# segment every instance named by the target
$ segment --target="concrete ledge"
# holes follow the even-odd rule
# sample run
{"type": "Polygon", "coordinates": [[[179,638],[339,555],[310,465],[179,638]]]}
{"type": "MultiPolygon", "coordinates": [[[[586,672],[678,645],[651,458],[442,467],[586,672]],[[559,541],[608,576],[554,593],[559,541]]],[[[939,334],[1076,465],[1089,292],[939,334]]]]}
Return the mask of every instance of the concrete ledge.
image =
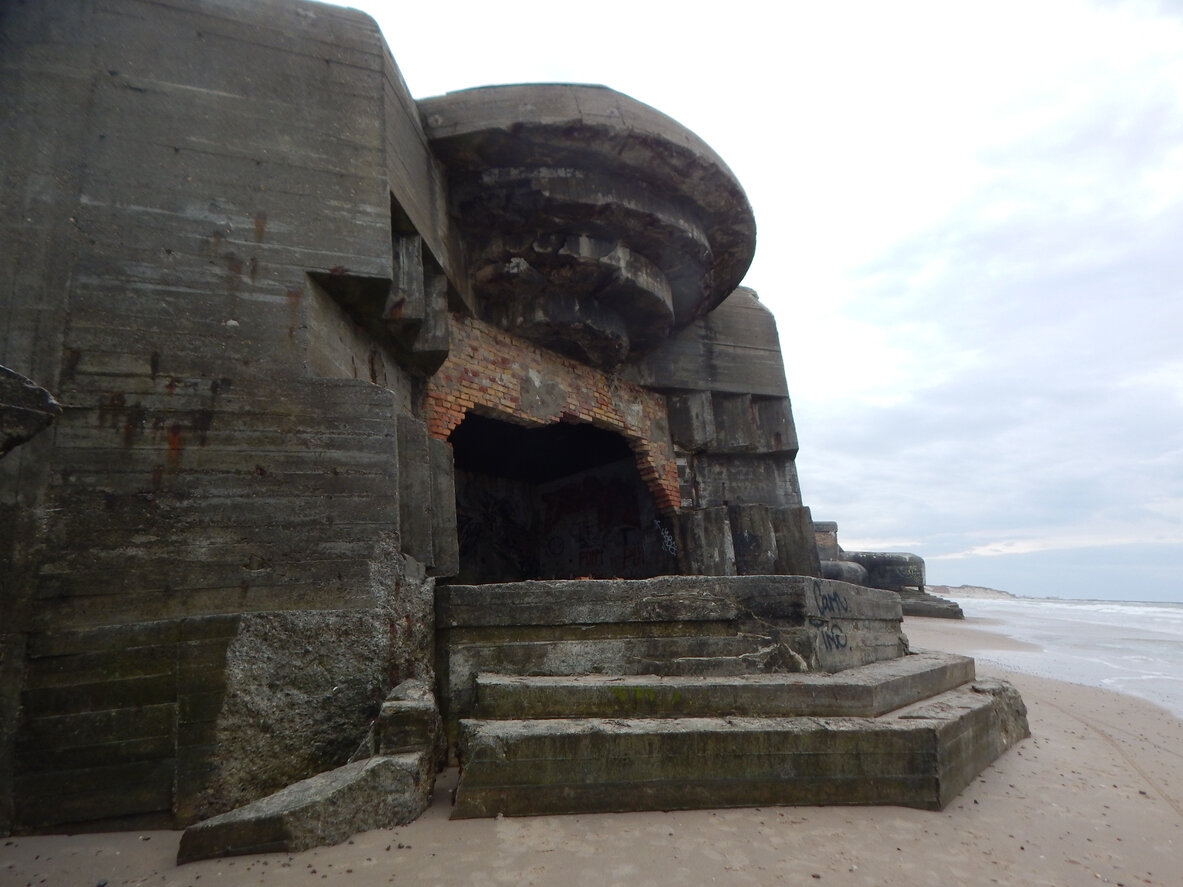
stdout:
{"type": "Polygon", "coordinates": [[[944,598],[922,591],[902,590],[900,594],[902,610],[905,616],[933,618],[943,618],[964,619],[964,614],[960,606],[955,601],[944,598]]]}
{"type": "Polygon", "coordinates": [[[475,716],[483,719],[602,718],[742,716],[747,717],[840,716],[874,717],[971,682],[975,675],[973,659],[953,654],[929,652],[853,668],[833,675],[813,673],[775,673],[698,677],[642,675],[527,676],[484,674],[477,675],[475,716]]]}
{"type": "Polygon", "coordinates": [[[585,625],[648,622],[706,622],[734,620],[749,614],[743,603],[750,601],[766,615],[800,622],[804,617],[803,592],[787,584],[782,587],[746,577],[660,577],[646,580],[569,580],[535,581],[469,586],[445,586],[437,588],[436,603],[438,628],[555,625],[585,625]]]}
{"type": "Polygon", "coordinates": [[[806,618],[841,618],[871,620],[898,620],[901,616],[898,596],[891,592],[811,577],[774,575],[766,576],[668,576],[642,580],[553,580],[467,586],[438,586],[436,600],[438,628],[622,623],[669,621],[695,622],[746,619],[776,620],[799,624],[806,618]]]}
{"type": "Polygon", "coordinates": [[[272,852],[292,852],[340,842],[361,831],[404,824],[416,818],[429,804],[435,772],[431,753],[418,753],[369,758],[301,781],[256,802],[209,819],[188,828],[182,836],[178,852],[178,864],[215,857],[272,852]]]}
{"type": "Polygon", "coordinates": [[[1030,735],[1026,708],[1017,690],[1005,681],[989,679],[975,681],[958,689],[893,713],[898,720],[922,720],[936,725],[938,740],[942,749],[939,789],[939,804],[943,807],[965,788],[986,766],[1013,745],[1030,735]]]}

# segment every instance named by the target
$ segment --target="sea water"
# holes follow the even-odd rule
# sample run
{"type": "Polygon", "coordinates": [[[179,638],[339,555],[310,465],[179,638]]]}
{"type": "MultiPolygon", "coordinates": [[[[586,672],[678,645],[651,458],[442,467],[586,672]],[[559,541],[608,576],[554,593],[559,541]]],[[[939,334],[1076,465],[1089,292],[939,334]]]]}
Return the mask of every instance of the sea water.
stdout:
{"type": "Polygon", "coordinates": [[[1001,667],[1055,679],[1105,688],[1149,700],[1183,718],[1183,603],[1146,603],[1055,599],[972,599],[958,600],[968,620],[983,618],[991,622],[980,627],[1040,647],[1039,651],[987,649],[984,645],[973,653],[981,663],[994,663],[1001,667]]]}

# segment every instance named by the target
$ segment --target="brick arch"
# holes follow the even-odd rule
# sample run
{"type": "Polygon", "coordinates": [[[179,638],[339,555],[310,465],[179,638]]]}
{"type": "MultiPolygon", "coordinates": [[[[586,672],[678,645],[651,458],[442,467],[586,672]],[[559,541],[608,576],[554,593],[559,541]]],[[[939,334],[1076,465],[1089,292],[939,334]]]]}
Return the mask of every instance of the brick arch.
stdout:
{"type": "Polygon", "coordinates": [[[470,411],[517,424],[538,426],[562,422],[582,422],[622,435],[634,454],[641,478],[653,495],[659,511],[666,514],[676,511],[679,503],[677,468],[669,435],[664,396],[620,380],[608,374],[521,340],[495,327],[461,315],[453,315],[452,342],[448,359],[428,381],[424,396],[423,413],[432,437],[445,440],[470,411]]]}

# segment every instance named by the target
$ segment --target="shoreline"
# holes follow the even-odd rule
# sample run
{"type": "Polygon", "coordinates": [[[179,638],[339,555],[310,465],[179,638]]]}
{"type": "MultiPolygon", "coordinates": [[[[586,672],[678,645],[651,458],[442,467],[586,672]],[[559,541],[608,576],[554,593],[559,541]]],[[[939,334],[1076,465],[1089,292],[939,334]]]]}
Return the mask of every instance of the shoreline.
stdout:
{"type": "MultiPolygon", "coordinates": [[[[980,667],[991,666],[1120,692],[1152,702],[1183,719],[1183,604],[1017,599],[1009,600],[966,600],[964,621],[944,627],[942,636],[958,646],[949,648],[975,657],[980,667]],[[977,637],[971,633],[984,629],[988,633],[977,637]]],[[[915,647],[924,647],[923,624],[913,630],[915,647]]]]}
{"type": "Polygon", "coordinates": [[[907,617],[904,621],[904,633],[908,636],[911,646],[920,649],[932,648],[973,656],[999,650],[1012,651],[1041,652],[1043,648],[1038,645],[1017,639],[993,629],[1004,624],[999,620],[982,617],[967,617],[961,620],[933,619],[921,617],[907,617]],[[938,622],[951,624],[932,628],[922,623],[938,622]],[[946,649],[950,639],[957,640],[957,649],[946,649]]]}
{"type": "MultiPolygon", "coordinates": [[[[1178,857],[1183,844],[1183,721],[1149,702],[1107,690],[1008,671],[979,662],[979,677],[1001,677],[1016,684],[1028,705],[1032,736],[1002,756],[942,812],[892,807],[811,807],[755,808],[449,821],[448,774],[437,786],[435,804],[414,824],[359,834],[345,844],[297,853],[236,857],[175,866],[179,830],[0,838],[0,885],[160,885],[164,887],[343,884],[371,887],[390,884],[457,885],[529,884],[568,887],[615,885],[822,883],[844,885],[1057,885],[1091,883],[1171,885],[1178,883],[1178,857]]],[[[903,627],[914,647],[970,654],[1010,640],[977,623],[952,625],[953,620],[906,618],[903,627]]]]}

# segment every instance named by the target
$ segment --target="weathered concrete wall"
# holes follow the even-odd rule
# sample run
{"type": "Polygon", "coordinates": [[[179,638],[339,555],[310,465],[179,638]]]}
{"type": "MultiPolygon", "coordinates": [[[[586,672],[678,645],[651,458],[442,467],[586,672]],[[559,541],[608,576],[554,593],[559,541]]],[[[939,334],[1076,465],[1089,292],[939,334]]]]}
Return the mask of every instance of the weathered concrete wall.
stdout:
{"type": "Polygon", "coordinates": [[[635,382],[659,389],[717,392],[768,397],[787,397],[788,393],[777,330],[769,310],[760,304],[753,291],[742,287],[733,293],[717,308],[672,337],[652,353],[621,371],[623,375],[635,382]]]}
{"type": "Polygon", "coordinates": [[[820,559],[824,561],[836,561],[840,558],[841,550],[837,540],[837,523],[832,521],[814,521],[815,538],[820,559]]]}
{"type": "Polygon", "coordinates": [[[191,820],[249,802],[307,776],[339,765],[355,753],[388,691],[405,677],[433,677],[424,666],[433,655],[433,583],[419,572],[406,573],[393,546],[387,546],[385,563],[376,556],[371,578],[372,605],[354,610],[327,609],[244,614],[226,651],[224,698],[211,727],[218,752],[210,761],[210,770],[200,786],[195,786],[191,820]]]}
{"type": "Polygon", "coordinates": [[[803,507],[795,463],[798,445],[775,321],[751,290],[741,287],[731,294],[718,308],[686,327],[646,357],[622,370],[622,376],[666,393],[670,431],[678,457],[683,545],[682,570],[687,573],[746,574],[778,573],[821,576],[809,511],[803,507]],[[704,519],[716,524],[722,519],[721,532],[701,533],[704,519]]]}
{"type": "Polygon", "coordinates": [[[872,587],[896,590],[907,587],[923,591],[925,583],[925,565],[923,559],[916,555],[907,553],[883,552],[842,551],[842,559],[856,563],[866,569],[868,577],[867,584],[872,587]]]}
{"type": "Polygon", "coordinates": [[[429,644],[413,635],[428,619],[422,570],[398,552],[400,485],[396,423],[412,411],[410,378],[357,317],[392,285],[392,206],[422,229],[426,265],[449,267],[441,175],[418,128],[417,113],[372,21],[360,13],[312,4],[108,1],[94,4],[5,4],[0,12],[0,153],[6,164],[0,257],[8,271],[0,291],[0,362],[41,381],[66,407],[58,425],[0,463],[5,588],[0,636],[0,830],[51,827],[87,820],[169,823],[216,810],[337,762],[363,728],[364,712],[398,674],[431,672],[429,644]],[[307,747],[299,756],[273,732],[281,728],[307,747]],[[368,624],[356,644],[341,641],[368,624]]]}

